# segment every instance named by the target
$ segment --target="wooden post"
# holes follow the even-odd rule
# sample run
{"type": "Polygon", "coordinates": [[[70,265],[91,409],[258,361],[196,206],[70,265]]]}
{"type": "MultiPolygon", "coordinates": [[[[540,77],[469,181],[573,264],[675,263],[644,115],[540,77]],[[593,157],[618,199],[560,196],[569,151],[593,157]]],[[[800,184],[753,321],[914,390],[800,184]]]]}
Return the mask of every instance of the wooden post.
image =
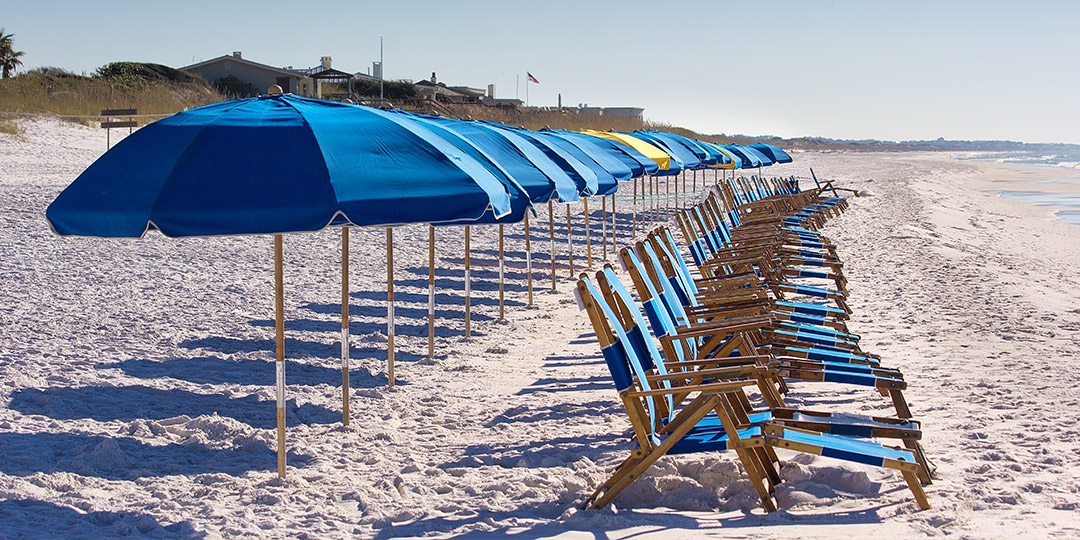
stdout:
{"type": "Polygon", "coordinates": [[[498,320],[503,321],[505,317],[505,305],[504,301],[505,297],[504,278],[505,274],[504,241],[504,224],[500,223],[498,226],[499,236],[498,242],[499,276],[499,313],[498,320]]]}
{"type": "Polygon", "coordinates": [[[394,301],[394,281],[393,258],[393,229],[387,226],[386,231],[387,286],[387,352],[388,356],[387,361],[387,372],[390,389],[395,386],[394,364],[395,358],[395,324],[394,301]]]}
{"type": "Polygon", "coordinates": [[[527,285],[527,294],[528,298],[527,307],[533,307],[533,277],[532,258],[529,215],[531,211],[526,211],[524,219],[524,235],[526,259],[527,285]]]}
{"type": "Polygon", "coordinates": [[[583,202],[584,206],[585,238],[586,236],[587,264],[587,268],[591,271],[593,267],[592,264],[592,248],[591,243],[590,222],[588,198],[585,198],[583,202]]]}
{"type": "Polygon", "coordinates": [[[342,380],[342,395],[343,403],[342,407],[343,425],[348,426],[350,422],[349,399],[349,366],[350,344],[349,311],[349,230],[348,226],[343,226],[341,239],[342,243],[341,274],[341,358],[342,380]]]}
{"type": "Polygon", "coordinates": [[[602,219],[602,237],[601,237],[603,260],[606,261],[608,257],[607,252],[607,219],[606,215],[607,201],[607,197],[602,197],[602,211],[601,215],[602,219]]]}
{"type": "Polygon", "coordinates": [[[435,227],[429,224],[429,262],[428,283],[429,287],[428,296],[428,359],[433,361],[434,357],[435,323],[435,227]]]}
{"type": "Polygon", "coordinates": [[[651,195],[652,203],[652,214],[649,218],[649,227],[655,225],[660,214],[660,178],[655,176],[652,179],[652,191],[651,195]]]}
{"type": "Polygon", "coordinates": [[[613,194],[611,208],[612,232],[611,236],[612,244],[612,253],[614,257],[617,252],[617,236],[618,232],[617,227],[616,194],[613,194]]]}
{"type": "Polygon", "coordinates": [[[471,338],[471,282],[470,278],[471,254],[471,226],[465,225],[464,250],[464,278],[465,300],[464,311],[465,309],[465,338],[471,338]]]}
{"type": "Polygon", "coordinates": [[[276,375],[277,451],[277,469],[279,478],[286,478],[286,459],[285,436],[286,423],[285,410],[285,376],[284,325],[283,276],[283,236],[277,233],[274,237],[275,276],[275,319],[276,375]]]}
{"type": "Polygon", "coordinates": [[[551,290],[555,292],[557,283],[556,270],[556,251],[554,227],[554,219],[553,202],[550,198],[548,202],[549,218],[550,255],[551,275],[551,290]]]}
{"type": "MultiPolygon", "coordinates": [[[[664,193],[664,213],[663,211],[661,222],[665,220],[670,212],[671,206],[671,179],[669,178],[665,180],[664,193]]],[[[681,177],[685,175],[685,169],[680,173],[681,177]]],[[[678,184],[678,178],[674,178],[676,187],[678,184]]]]}
{"type": "MultiPolygon", "coordinates": [[[[680,203],[679,194],[679,184],[677,180],[674,184],[674,206],[676,210],[679,208],[679,201],[680,203]]],[[[683,187],[685,192],[686,179],[685,178],[685,170],[681,176],[683,187]]],[[[669,215],[670,213],[670,207],[669,209],[669,215]]]]}
{"type": "MultiPolygon", "coordinates": [[[[568,262],[571,280],[573,278],[575,273],[574,266],[572,233],[571,212],[570,206],[569,202],[566,206],[567,234],[568,250],[568,262]]],[[[587,198],[583,198],[583,200],[587,200],[587,198]]]]}

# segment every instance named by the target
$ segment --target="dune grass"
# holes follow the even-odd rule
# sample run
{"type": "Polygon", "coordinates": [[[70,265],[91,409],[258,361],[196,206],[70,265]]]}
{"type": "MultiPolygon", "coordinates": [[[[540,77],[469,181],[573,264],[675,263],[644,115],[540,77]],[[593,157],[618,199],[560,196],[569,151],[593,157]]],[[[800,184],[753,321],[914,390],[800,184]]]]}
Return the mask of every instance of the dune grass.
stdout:
{"type": "MultiPolygon", "coordinates": [[[[95,77],[87,77],[65,73],[47,72],[42,70],[7,79],[0,80],[0,111],[33,114],[54,114],[84,123],[93,123],[102,109],[117,108],[137,108],[140,114],[164,116],[192,107],[222,100],[222,96],[210,86],[200,81],[156,81],[144,82],[95,77]]],[[[139,121],[151,121],[155,118],[140,118],[139,121]]]]}
{"type": "Polygon", "coordinates": [[[19,125],[18,121],[12,118],[8,118],[0,117],[0,134],[9,135],[19,139],[24,138],[24,133],[21,126],[19,125]]]}

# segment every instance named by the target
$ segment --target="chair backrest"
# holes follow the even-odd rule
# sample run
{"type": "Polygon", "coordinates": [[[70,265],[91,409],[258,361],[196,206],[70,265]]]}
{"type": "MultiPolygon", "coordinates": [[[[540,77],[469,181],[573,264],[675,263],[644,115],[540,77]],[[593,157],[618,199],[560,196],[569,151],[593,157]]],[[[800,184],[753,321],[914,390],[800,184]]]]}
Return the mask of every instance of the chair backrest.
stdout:
{"type": "Polygon", "coordinates": [[[687,295],[688,305],[691,297],[696,297],[699,293],[692,274],[670,230],[665,227],[661,227],[657,230],[658,234],[655,237],[662,251],[669,261],[671,261],[680,278],[682,288],[687,295]]]}
{"type": "MultiPolygon", "coordinates": [[[[610,291],[610,296],[604,295],[609,302],[616,305],[628,318],[615,322],[623,327],[627,343],[630,349],[627,356],[631,363],[644,372],[654,368],[663,376],[668,373],[662,356],[653,339],[647,334],[645,318],[632,297],[612,267],[606,266],[602,271],[597,273],[597,282],[610,291]]],[[[669,412],[672,408],[671,395],[666,397],[669,412]]],[[[670,382],[664,381],[662,385],[666,388],[671,388],[670,382]]]]}
{"type": "MultiPolygon", "coordinates": [[[[679,321],[670,304],[657,289],[654,281],[649,274],[646,266],[632,249],[623,247],[620,251],[620,259],[631,278],[640,298],[653,335],[659,338],[663,336],[676,336],[678,326],[687,324],[679,321]]],[[[696,354],[696,347],[691,346],[689,350],[684,350],[682,346],[675,346],[676,361],[683,361],[688,360],[687,354],[696,354]]],[[[663,366],[663,358],[658,358],[655,363],[659,366],[663,366]]]]}
{"type": "MultiPolygon", "coordinates": [[[[634,388],[635,376],[642,390],[647,391],[652,390],[646,376],[647,370],[641,365],[626,329],[622,325],[605,296],[592,280],[583,275],[579,280],[575,292],[581,306],[588,314],[608,368],[618,392],[622,395],[634,388]]],[[[658,406],[653,396],[645,396],[645,412],[649,420],[641,427],[648,426],[650,435],[658,406]]]]}

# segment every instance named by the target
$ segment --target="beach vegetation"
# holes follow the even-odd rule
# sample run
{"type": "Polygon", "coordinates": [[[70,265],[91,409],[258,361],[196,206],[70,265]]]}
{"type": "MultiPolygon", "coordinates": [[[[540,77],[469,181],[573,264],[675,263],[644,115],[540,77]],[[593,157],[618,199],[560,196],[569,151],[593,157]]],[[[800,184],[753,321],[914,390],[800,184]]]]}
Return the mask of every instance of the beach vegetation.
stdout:
{"type": "Polygon", "coordinates": [[[5,29],[0,28],[0,71],[2,71],[2,79],[10,78],[14,70],[23,64],[21,58],[26,53],[14,49],[14,34],[5,33],[5,29]]]}

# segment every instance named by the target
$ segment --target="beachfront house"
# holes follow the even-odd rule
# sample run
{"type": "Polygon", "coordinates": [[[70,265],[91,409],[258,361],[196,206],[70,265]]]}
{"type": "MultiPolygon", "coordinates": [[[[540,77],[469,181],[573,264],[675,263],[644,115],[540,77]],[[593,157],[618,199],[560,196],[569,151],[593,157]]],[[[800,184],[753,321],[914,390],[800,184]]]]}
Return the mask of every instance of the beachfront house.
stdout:
{"type": "Polygon", "coordinates": [[[269,87],[276,84],[285,91],[304,96],[315,96],[316,89],[313,79],[303,70],[296,70],[286,67],[280,68],[242,58],[242,51],[235,51],[229,54],[180,68],[181,70],[196,74],[226,93],[242,94],[253,92],[257,94],[266,92],[269,87]]]}

